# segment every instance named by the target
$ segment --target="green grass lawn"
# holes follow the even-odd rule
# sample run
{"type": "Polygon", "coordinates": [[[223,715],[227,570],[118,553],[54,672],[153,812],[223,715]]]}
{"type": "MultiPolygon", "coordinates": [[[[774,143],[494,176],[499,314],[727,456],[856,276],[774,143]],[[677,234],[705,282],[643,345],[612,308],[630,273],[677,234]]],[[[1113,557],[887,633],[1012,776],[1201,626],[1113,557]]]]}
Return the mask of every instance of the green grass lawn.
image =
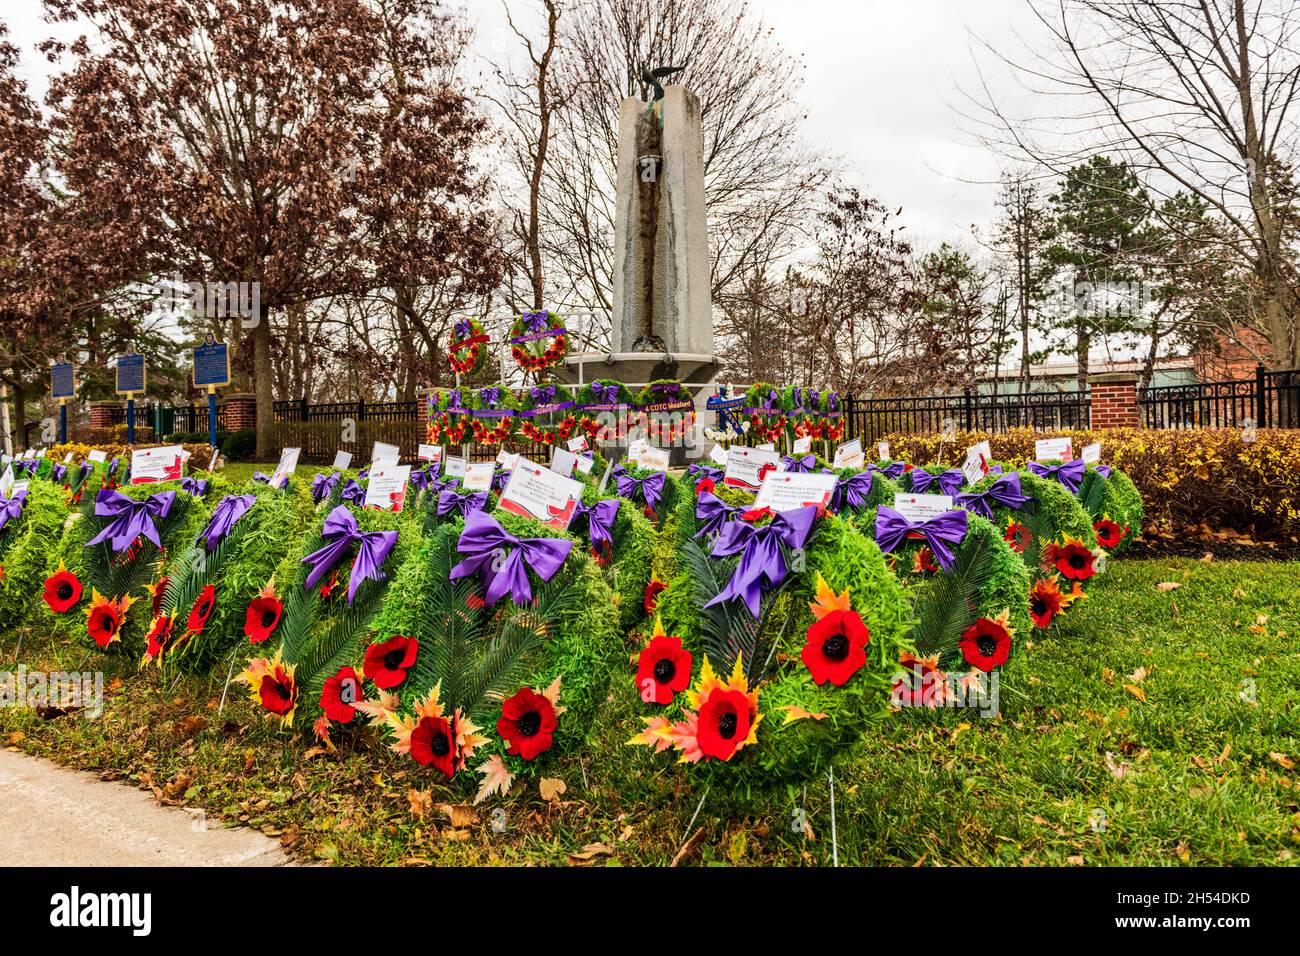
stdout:
{"type": "MultiPolygon", "coordinates": [[[[874,726],[835,771],[836,842],[840,864],[1291,865],[1300,849],[1300,781],[1291,763],[1300,758],[1300,564],[1116,561],[1055,631],[1019,636],[1016,654],[1002,676],[1001,716],[991,721],[964,711],[901,712],[874,726]]],[[[32,669],[105,667],[110,690],[103,717],[43,720],[28,710],[0,709],[0,739],[17,748],[150,787],[163,802],[193,805],[277,835],[301,854],[344,863],[667,863],[830,864],[832,851],[829,780],[775,793],[743,794],[690,787],[668,758],[624,743],[636,729],[635,718],[608,710],[584,754],[571,756],[550,770],[568,788],[558,800],[544,801],[535,784],[486,803],[468,823],[460,806],[474,790],[468,779],[448,789],[431,774],[363,739],[342,754],[324,754],[303,736],[285,740],[234,687],[221,716],[217,712],[226,673],[164,681],[156,671],[27,635],[19,657],[32,669]],[[493,832],[491,813],[503,807],[505,831],[493,832]]]]}

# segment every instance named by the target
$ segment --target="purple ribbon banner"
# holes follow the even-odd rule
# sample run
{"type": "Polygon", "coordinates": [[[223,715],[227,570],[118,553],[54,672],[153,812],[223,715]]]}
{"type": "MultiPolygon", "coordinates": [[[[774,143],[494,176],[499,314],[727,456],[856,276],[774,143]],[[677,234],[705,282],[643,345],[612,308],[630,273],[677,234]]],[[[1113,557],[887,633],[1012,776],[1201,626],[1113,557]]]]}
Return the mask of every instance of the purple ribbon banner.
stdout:
{"type": "Polygon", "coordinates": [[[965,538],[968,526],[968,513],[964,510],[949,511],[922,522],[911,522],[893,508],[882,506],[876,512],[875,539],[883,552],[889,553],[894,551],[910,538],[919,538],[924,540],[943,569],[951,572],[955,559],[952,548],[960,544],[965,538]]]}
{"type": "Polygon", "coordinates": [[[573,546],[573,540],[554,538],[538,538],[520,539],[509,534],[495,519],[481,511],[473,511],[465,518],[465,526],[457,545],[458,551],[466,557],[453,568],[449,576],[451,580],[477,575],[485,590],[485,604],[492,607],[508,593],[516,605],[530,604],[533,598],[527,571],[530,567],[544,583],[550,580],[563,564],[573,546]]]}
{"type": "Polygon", "coordinates": [[[175,500],[176,492],[172,491],[155,494],[139,502],[111,489],[101,489],[96,496],[95,516],[113,518],[102,531],[88,542],[87,546],[98,544],[107,539],[115,552],[120,554],[129,548],[137,538],[142,536],[161,549],[161,542],[155,522],[168,516],[175,500]]]}
{"type": "Polygon", "coordinates": [[[782,549],[801,549],[806,543],[817,519],[818,507],[813,505],[777,514],[769,525],[759,528],[745,521],[734,521],[725,525],[715,541],[710,554],[714,557],[740,556],[740,560],[723,590],[704,606],[708,607],[730,600],[742,600],[754,618],[760,618],[762,593],[782,585],[789,572],[782,549]]]}
{"type": "Polygon", "coordinates": [[[345,557],[355,544],[357,551],[351,569],[348,588],[348,605],[353,603],[357,589],[366,580],[382,581],[386,579],[382,566],[395,546],[399,534],[397,530],[389,531],[361,532],[355,518],[346,506],[340,505],[333,510],[323,523],[322,536],[330,543],[301,560],[311,568],[303,587],[308,592],[345,557]]]}

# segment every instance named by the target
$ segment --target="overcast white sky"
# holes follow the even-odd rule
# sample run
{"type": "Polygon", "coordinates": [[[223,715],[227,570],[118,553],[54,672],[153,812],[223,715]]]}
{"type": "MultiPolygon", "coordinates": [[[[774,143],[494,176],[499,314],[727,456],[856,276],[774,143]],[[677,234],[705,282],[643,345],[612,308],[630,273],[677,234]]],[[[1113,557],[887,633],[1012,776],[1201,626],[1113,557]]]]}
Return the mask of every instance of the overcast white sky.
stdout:
{"type": "MultiPolygon", "coordinates": [[[[1038,33],[1025,0],[751,0],[754,11],[775,29],[778,40],[789,52],[804,57],[807,81],[801,97],[809,115],[808,134],[813,141],[841,159],[850,178],[890,206],[900,206],[913,241],[923,247],[967,237],[971,223],[985,224],[993,219],[998,159],[972,141],[954,107],[961,103],[961,89],[975,89],[975,71],[971,51],[971,34],[1010,44],[1014,32],[1031,37],[1038,33]]],[[[9,23],[11,38],[24,52],[24,71],[36,95],[44,96],[47,64],[31,47],[51,31],[41,20],[39,0],[6,0],[1,16],[9,23]]],[[[507,30],[501,0],[466,0],[464,4],[478,28],[477,44],[485,56],[497,59],[517,43],[507,30]]],[[[526,19],[532,0],[507,0],[526,19]]],[[[1004,84],[1009,95],[1015,85],[1004,84]]]]}

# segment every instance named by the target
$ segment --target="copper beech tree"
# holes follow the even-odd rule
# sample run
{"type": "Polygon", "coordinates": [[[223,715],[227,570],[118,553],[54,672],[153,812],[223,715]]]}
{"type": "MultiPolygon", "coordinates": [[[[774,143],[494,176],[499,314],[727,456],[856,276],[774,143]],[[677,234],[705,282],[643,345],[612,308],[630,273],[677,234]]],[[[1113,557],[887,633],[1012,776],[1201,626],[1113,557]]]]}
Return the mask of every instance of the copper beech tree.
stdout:
{"type": "Polygon", "coordinates": [[[422,0],[213,0],[44,0],[48,17],[82,24],[88,32],[70,45],[48,40],[43,49],[65,69],[50,84],[51,127],[60,141],[60,170],[70,188],[105,220],[137,224],[127,242],[138,248],[156,276],[222,285],[229,298],[209,302],[251,345],[251,371],[258,409],[257,455],[264,461],[273,455],[273,320],[286,309],[326,298],[363,296],[382,288],[434,284],[454,273],[470,286],[490,288],[496,282],[499,262],[491,247],[472,156],[482,124],[446,66],[455,51],[446,40],[448,21],[436,3],[422,0]]]}

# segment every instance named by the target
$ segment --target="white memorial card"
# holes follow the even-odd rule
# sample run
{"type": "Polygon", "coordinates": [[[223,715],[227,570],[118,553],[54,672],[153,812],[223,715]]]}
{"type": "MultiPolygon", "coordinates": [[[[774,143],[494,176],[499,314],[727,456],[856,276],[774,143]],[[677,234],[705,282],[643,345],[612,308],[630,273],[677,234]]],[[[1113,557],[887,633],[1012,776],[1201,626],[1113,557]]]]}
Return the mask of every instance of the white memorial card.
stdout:
{"type": "Polygon", "coordinates": [[[287,484],[289,476],[295,472],[301,452],[301,448],[287,448],[282,450],[279,462],[271,478],[271,486],[277,488],[284,488],[287,484]]]}
{"type": "Polygon", "coordinates": [[[709,457],[717,465],[725,468],[728,462],[729,453],[728,448],[720,444],[715,444],[711,450],[709,457]]]}
{"type": "Polygon", "coordinates": [[[461,486],[464,491],[490,491],[496,467],[494,462],[479,462],[467,464],[461,486]]]}
{"type": "Polygon", "coordinates": [[[1056,460],[1063,461],[1068,461],[1073,458],[1072,439],[1067,437],[1055,439],[1044,439],[1035,441],[1035,457],[1040,462],[1056,460]]]}
{"type": "Polygon", "coordinates": [[[804,456],[811,452],[812,446],[812,439],[809,435],[794,440],[792,448],[793,455],[798,456],[804,456]]]}
{"type": "Polygon", "coordinates": [[[860,439],[855,439],[837,446],[833,463],[835,469],[853,468],[860,469],[865,466],[865,458],[860,439]]]}
{"type": "Polygon", "coordinates": [[[426,444],[420,444],[418,447],[418,457],[420,461],[431,463],[437,465],[441,462],[443,451],[442,446],[426,444]]]}
{"type": "Polygon", "coordinates": [[[1095,465],[1101,461],[1102,451],[1102,446],[1100,442],[1096,442],[1088,445],[1083,448],[1080,455],[1081,459],[1087,464],[1091,464],[1095,465]]]}
{"type": "Polygon", "coordinates": [[[953,509],[953,497],[945,495],[936,495],[901,493],[895,496],[893,508],[910,522],[922,522],[953,509]]]}
{"type": "Polygon", "coordinates": [[[571,477],[578,464],[579,459],[577,455],[565,449],[554,448],[550,466],[550,470],[565,477],[571,477]]]}
{"type": "Polygon", "coordinates": [[[403,510],[404,501],[411,470],[411,466],[385,465],[372,468],[369,475],[364,506],[385,511],[399,512],[403,510]]]}
{"type": "Polygon", "coordinates": [[[724,476],[724,485],[740,488],[757,493],[767,473],[780,471],[780,456],[773,451],[767,451],[742,447],[737,447],[730,450],[724,476]]]}
{"type": "Polygon", "coordinates": [[[93,463],[102,463],[107,461],[107,452],[100,450],[93,450],[89,452],[87,460],[93,463]]]}
{"type": "Polygon", "coordinates": [[[336,453],[332,468],[336,470],[346,470],[351,465],[352,455],[350,452],[339,450],[336,453]]]}
{"type": "Polygon", "coordinates": [[[877,453],[878,461],[891,461],[891,448],[890,443],[886,441],[878,442],[877,453]]]}
{"type": "Polygon", "coordinates": [[[446,478],[458,478],[462,479],[466,476],[467,470],[467,459],[462,457],[450,456],[445,459],[443,466],[443,473],[446,478]]]}
{"type": "Polygon", "coordinates": [[[501,509],[519,515],[533,518],[550,527],[560,530],[567,529],[577,502],[581,500],[582,486],[579,482],[529,461],[521,460],[502,493],[499,505],[501,509]]]}
{"type": "Polygon", "coordinates": [[[965,482],[972,485],[978,482],[988,475],[990,470],[991,448],[989,441],[983,441],[969,449],[962,469],[965,482]]]}
{"type": "Polygon", "coordinates": [[[131,485],[142,484],[181,479],[183,466],[182,447],[178,445],[133,450],[131,461],[131,485]]]}
{"type": "Polygon", "coordinates": [[[390,462],[395,464],[400,460],[401,452],[398,446],[376,441],[373,446],[372,450],[371,461],[372,465],[377,465],[384,462],[390,462]]]}
{"type": "Polygon", "coordinates": [[[575,453],[580,453],[589,450],[589,445],[588,440],[585,434],[581,434],[567,440],[567,449],[575,453]]]}
{"type": "Polygon", "coordinates": [[[835,475],[820,473],[769,472],[764,478],[755,502],[755,508],[767,507],[777,512],[793,511],[811,504],[824,509],[829,503],[837,482],[835,475]]]}

